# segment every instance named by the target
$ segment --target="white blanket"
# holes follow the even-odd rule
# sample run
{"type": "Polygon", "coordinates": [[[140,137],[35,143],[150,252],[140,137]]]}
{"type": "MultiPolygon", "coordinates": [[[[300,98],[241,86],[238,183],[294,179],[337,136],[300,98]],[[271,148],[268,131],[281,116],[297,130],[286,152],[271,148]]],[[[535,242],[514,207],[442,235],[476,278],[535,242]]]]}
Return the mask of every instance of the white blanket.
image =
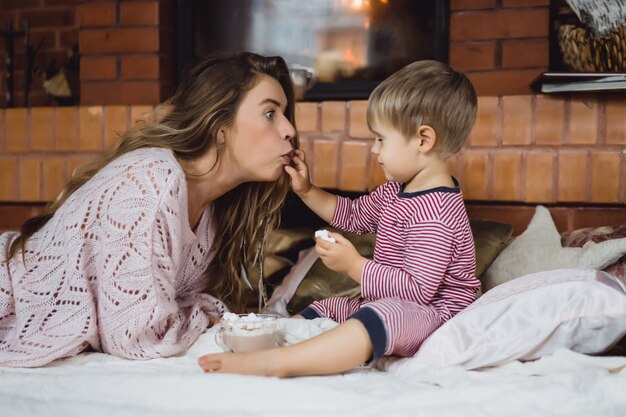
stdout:
{"type": "MultiPolygon", "coordinates": [[[[369,369],[360,369],[338,376],[284,379],[230,375],[203,374],[196,364],[197,357],[204,353],[220,351],[214,340],[215,328],[208,330],[183,356],[145,361],[129,361],[97,353],[84,354],[37,369],[0,368],[0,417],[25,416],[93,417],[104,416],[186,416],[285,416],[294,417],[317,416],[515,416],[566,416],[570,417],[607,416],[622,417],[626,415],[626,357],[592,357],[563,350],[534,362],[512,362],[493,368],[476,371],[466,371],[458,367],[433,368],[421,367],[410,361],[398,361],[385,372],[369,369]]],[[[310,337],[334,326],[328,319],[310,320],[280,319],[287,341],[291,343],[310,337]]]]}

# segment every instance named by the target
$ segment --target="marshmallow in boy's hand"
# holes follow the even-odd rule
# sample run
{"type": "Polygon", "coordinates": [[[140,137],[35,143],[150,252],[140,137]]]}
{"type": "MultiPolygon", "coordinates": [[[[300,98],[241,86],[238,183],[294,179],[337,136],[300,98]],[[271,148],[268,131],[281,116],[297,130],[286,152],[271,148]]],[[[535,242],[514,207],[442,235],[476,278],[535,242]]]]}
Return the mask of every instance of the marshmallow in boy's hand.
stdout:
{"type": "Polygon", "coordinates": [[[315,232],[315,238],[319,238],[318,237],[325,241],[327,241],[332,243],[336,243],[336,241],[334,238],[330,237],[327,230],[323,229],[315,232]]]}

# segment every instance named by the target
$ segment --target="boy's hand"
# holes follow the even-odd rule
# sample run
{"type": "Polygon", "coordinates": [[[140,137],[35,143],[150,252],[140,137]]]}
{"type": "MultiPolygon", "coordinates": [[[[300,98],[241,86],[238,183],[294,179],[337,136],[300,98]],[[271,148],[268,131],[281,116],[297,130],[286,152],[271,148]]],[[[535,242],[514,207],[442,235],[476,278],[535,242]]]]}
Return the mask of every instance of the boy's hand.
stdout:
{"type": "Polygon", "coordinates": [[[326,266],[335,271],[349,275],[354,280],[358,283],[360,283],[362,271],[367,259],[361,256],[353,245],[344,237],[341,234],[328,232],[328,235],[336,240],[335,244],[316,237],[316,251],[326,266]]]}
{"type": "Polygon", "coordinates": [[[305,153],[301,150],[295,150],[292,158],[293,166],[285,166],[285,170],[290,176],[292,189],[296,194],[301,195],[306,194],[311,188],[311,183],[310,181],[308,167],[305,161],[305,153]]]}

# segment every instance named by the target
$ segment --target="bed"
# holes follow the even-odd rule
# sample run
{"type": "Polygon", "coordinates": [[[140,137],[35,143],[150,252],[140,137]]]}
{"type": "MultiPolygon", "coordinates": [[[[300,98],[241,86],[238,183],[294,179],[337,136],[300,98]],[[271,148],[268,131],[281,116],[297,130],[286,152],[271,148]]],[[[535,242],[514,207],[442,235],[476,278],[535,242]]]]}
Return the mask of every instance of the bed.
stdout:
{"type": "MultiPolygon", "coordinates": [[[[39,369],[0,368],[0,413],[1,417],[24,416],[238,416],[343,416],[347,415],[440,416],[626,416],[626,359],[624,345],[626,330],[626,280],[615,274],[599,271],[626,253],[626,239],[620,238],[585,245],[575,234],[567,235],[574,248],[562,248],[563,235],[559,234],[559,244],[554,241],[557,232],[549,212],[538,207],[527,228],[499,253],[486,271],[502,277],[503,271],[512,276],[507,281],[494,283],[474,304],[448,322],[427,339],[414,358],[386,361],[334,376],[283,379],[232,375],[204,374],[196,364],[197,356],[222,350],[215,342],[216,327],[207,330],[189,350],[176,357],[143,361],[131,361],[93,352],[58,361],[39,369]],[[520,269],[520,252],[532,250],[545,255],[543,260],[529,263],[537,272],[520,269]],[[554,270],[555,261],[562,258],[578,264],[554,270]],[[603,259],[588,256],[588,252],[598,253],[599,244],[603,259]]],[[[286,343],[294,343],[325,331],[336,324],[326,318],[310,321],[281,318],[279,324],[286,343]]],[[[289,279],[302,281],[316,259],[305,249],[274,292],[274,309],[281,310],[296,290],[287,288],[289,279]],[[282,307],[275,302],[283,298],[282,307]]]]}
{"type": "MultiPolygon", "coordinates": [[[[347,415],[440,416],[623,416],[626,412],[626,357],[594,357],[561,349],[536,361],[523,363],[516,361],[480,370],[466,370],[459,366],[416,367],[413,363],[398,363],[387,372],[364,368],[337,376],[284,379],[228,375],[203,374],[196,365],[196,357],[202,353],[220,351],[214,340],[214,328],[209,330],[181,357],[143,361],[129,361],[98,353],[89,353],[61,361],[40,369],[1,369],[0,374],[0,414],[4,417],[38,415],[66,417],[75,416],[249,416],[343,416],[347,415]]],[[[284,326],[300,337],[316,333],[326,325],[321,319],[316,323],[307,323],[294,319],[281,319],[284,326]]]]}

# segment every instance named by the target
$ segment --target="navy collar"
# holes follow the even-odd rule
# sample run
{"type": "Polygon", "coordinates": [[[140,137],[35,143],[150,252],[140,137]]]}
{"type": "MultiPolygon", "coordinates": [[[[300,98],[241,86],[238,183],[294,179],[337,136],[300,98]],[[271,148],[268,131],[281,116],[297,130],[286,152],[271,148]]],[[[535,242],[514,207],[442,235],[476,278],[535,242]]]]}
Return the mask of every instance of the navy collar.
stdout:
{"type": "Polygon", "coordinates": [[[413,192],[404,192],[405,184],[402,184],[400,191],[398,194],[399,197],[404,198],[411,198],[431,193],[439,192],[448,193],[453,193],[457,194],[461,192],[460,188],[459,183],[456,178],[452,176],[452,179],[454,183],[454,187],[444,187],[444,186],[432,188],[432,189],[425,190],[413,192]]]}

